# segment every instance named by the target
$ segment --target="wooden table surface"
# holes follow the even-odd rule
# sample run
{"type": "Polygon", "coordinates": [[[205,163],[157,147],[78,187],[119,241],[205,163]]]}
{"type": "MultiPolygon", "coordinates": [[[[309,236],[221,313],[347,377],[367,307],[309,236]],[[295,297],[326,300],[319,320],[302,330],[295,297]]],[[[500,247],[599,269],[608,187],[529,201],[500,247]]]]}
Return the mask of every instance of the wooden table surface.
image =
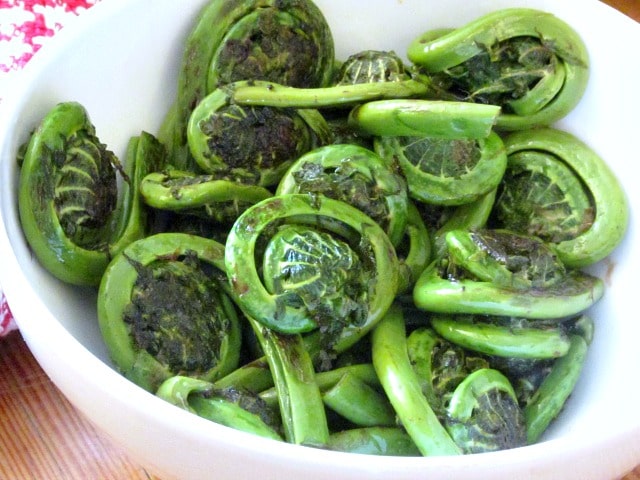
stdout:
{"type": "MultiPolygon", "coordinates": [[[[0,479],[17,480],[76,480],[110,479],[155,480],[144,468],[128,458],[126,454],[98,431],[66,400],[48,378],[29,351],[18,331],[0,341],[0,479]]],[[[608,0],[605,2],[640,22],[640,0],[608,0]]],[[[626,476],[622,480],[640,480],[640,465],[626,476]]]]}

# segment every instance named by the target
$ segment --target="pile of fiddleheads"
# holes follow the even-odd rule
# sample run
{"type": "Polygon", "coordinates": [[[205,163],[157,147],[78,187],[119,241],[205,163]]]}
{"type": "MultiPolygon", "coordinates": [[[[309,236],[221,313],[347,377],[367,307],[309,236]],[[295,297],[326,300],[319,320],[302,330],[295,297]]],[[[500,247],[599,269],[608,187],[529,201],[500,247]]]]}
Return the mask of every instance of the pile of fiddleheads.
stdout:
{"type": "Polygon", "coordinates": [[[579,378],[596,327],[587,310],[604,295],[604,282],[583,269],[607,257],[623,239],[629,216],[624,192],[606,163],[581,140],[552,126],[578,103],[588,80],[588,55],[574,29],[552,15],[529,8],[495,11],[464,26],[421,33],[407,48],[408,63],[394,52],[360,50],[344,60],[335,58],[330,26],[312,0],[212,0],[205,5],[186,41],[175,101],[157,135],[144,132],[132,138],[123,166],[100,140],[83,107],[71,101],[58,104],[40,123],[21,152],[20,213],[25,236],[41,264],[64,282],[98,287],[98,323],[114,364],[127,378],[161,398],[210,421],[280,441],[342,451],[384,455],[452,455],[508,449],[536,442],[561,410],[579,378]]]}

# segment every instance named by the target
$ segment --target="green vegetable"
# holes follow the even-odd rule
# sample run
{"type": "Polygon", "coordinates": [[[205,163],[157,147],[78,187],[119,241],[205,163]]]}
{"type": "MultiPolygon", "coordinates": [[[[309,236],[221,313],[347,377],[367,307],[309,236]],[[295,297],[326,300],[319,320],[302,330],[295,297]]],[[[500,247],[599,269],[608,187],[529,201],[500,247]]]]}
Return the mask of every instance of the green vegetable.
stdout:
{"type": "Polygon", "coordinates": [[[164,381],[157,390],[156,395],[166,401],[209,420],[235,429],[276,440],[283,440],[278,432],[279,424],[277,416],[270,412],[267,406],[261,403],[259,398],[233,389],[222,390],[214,388],[212,384],[203,380],[182,376],[174,376],[164,381]]]}
{"type": "Polygon", "coordinates": [[[372,336],[372,346],[373,364],[383,387],[400,420],[422,455],[428,456],[445,455],[456,455],[462,453],[438,419],[427,399],[422,393],[420,382],[415,373],[408,357],[404,318],[402,311],[398,305],[392,305],[387,314],[374,330],[372,336]]]}
{"type": "Polygon", "coordinates": [[[629,207],[619,182],[599,156],[571,134],[547,127],[568,113],[582,97],[589,72],[587,52],[577,33],[553,15],[524,7],[498,10],[459,28],[427,31],[408,47],[406,64],[394,51],[362,50],[341,62],[334,57],[333,37],[322,13],[311,0],[210,0],[201,11],[185,41],[175,100],[156,136],[144,132],[131,139],[123,166],[101,141],[81,104],[63,102],[49,112],[18,155],[22,167],[18,202],[25,236],[41,264],[65,282],[99,286],[97,304],[99,327],[113,364],[126,378],[178,407],[216,423],[279,441],[336,451],[396,456],[430,456],[490,452],[536,442],[564,407],[579,378],[596,327],[587,310],[603,297],[604,281],[579,270],[605,258],[620,244],[629,222],[629,207]]]}
{"type": "Polygon", "coordinates": [[[582,267],[595,263],[610,254],[621,241],[629,223],[629,209],[627,200],[619,182],[604,160],[583,142],[570,133],[555,129],[546,128],[512,133],[505,138],[505,146],[509,160],[506,174],[500,189],[493,216],[496,224],[512,230],[539,236],[553,245],[558,255],[567,266],[582,267]]]}
{"type": "Polygon", "coordinates": [[[229,235],[226,246],[226,269],[231,286],[243,311],[248,315],[269,328],[285,333],[307,332],[322,326],[325,330],[338,331],[341,338],[360,337],[378,321],[392,302],[398,287],[398,263],[395,251],[387,236],[377,224],[360,211],[343,202],[322,196],[312,197],[305,194],[286,194],[267,199],[250,208],[238,218],[229,235]],[[257,240],[266,229],[285,219],[301,222],[301,229],[284,228],[272,245],[273,258],[267,252],[265,267],[279,276],[265,274],[264,284],[259,276],[255,258],[257,240]],[[342,239],[332,237],[337,232],[354,237],[354,246],[342,239]],[[287,252],[296,260],[288,267],[287,252]]]}
{"type": "Polygon", "coordinates": [[[478,241],[472,252],[461,250],[457,239],[469,237],[469,231],[449,231],[446,237],[449,252],[458,253],[453,262],[435,260],[422,274],[414,287],[413,300],[418,308],[437,313],[462,313],[522,317],[532,319],[550,319],[573,315],[584,311],[600,299],[604,292],[604,283],[598,278],[579,271],[569,270],[558,278],[559,273],[553,252],[539,239],[507,232],[493,232],[486,230],[472,237],[478,241]],[[548,274],[553,274],[556,279],[551,285],[543,286],[548,274]],[[487,275],[482,278],[477,277],[484,264],[488,265],[487,275]],[[519,282],[524,285],[531,281],[532,288],[523,288],[519,282]]]}
{"type": "Polygon", "coordinates": [[[532,359],[516,357],[510,357],[488,356],[490,367],[499,371],[505,375],[509,380],[513,387],[518,399],[519,404],[523,409],[549,373],[556,358],[544,359],[532,359]]]}
{"type": "Polygon", "coordinates": [[[176,168],[187,168],[189,163],[184,157],[187,140],[187,123],[194,108],[208,95],[221,85],[248,79],[269,81],[299,87],[316,87],[329,85],[333,74],[334,47],[332,34],[322,13],[311,0],[213,0],[208,2],[201,11],[186,40],[179,75],[176,105],[170,115],[168,130],[173,131],[172,152],[176,168]]]}
{"type": "Polygon", "coordinates": [[[108,150],[99,140],[84,107],[75,102],[64,102],[53,107],[42,120],[30,138],[22,161],[18,204],[22,228],[32,250],[42,265],[56,277],[68,283],[80,285],[97,285],[110,259],[131,242],[147,234],[147,213],[139,197],[138,185],[147,172],[162,168],[165,157],[164,149],[151,134],[144,132],[138,137],[132,138],[127,152],[126,169],[121,166],[114,153],[108,150]],[[123,178],[123,188],[119,199],[117,181],[118,172],[123,178]]]}
{"type": "Polygon", "coordinates": [[[586,314],[583,314],[569,322],[568,329],[568,333],[573,335],[577,335],[582,337],[589,346],[593,340],[595,333],[595,323],[592,317],[586,314]]]}
{"type": "Polygon", "coordinates": [[[487,137],[491,131],[500,111],[500,107],[491,105],[483,105],[449,101],[405,99],[393,99],[372,101],[354,107],[349,114],[349,123],[357,130],[374,136],[425,136],[448,139],[467,138],[478,139],[487,137]]]}
{"type": "Polygon", "coordinates": [[[507,158],[502,141],[496,133],[492,132],[486,138],[478,139],[459,138],[454,140],[435,138],[424,136],[419,137],[385,136],[377,138],[374,143],[376,152],[383,158],[394,159],[398,162],[403,173],[411,196],[421,202],[439,205],[460,205],[474,202],[489,192],[496,189],[503,177],[507,164],[507,158]]]}
{"type": "Polygon", "coordinates": [[[164,172],[154,172],[144,177],[140,185],[140,192],[146,204],[153,208],[209,218],[219,223],[232,223],[249,206],[270,197],[272,193],[264,187],[243,184],[236,181],[218,178],[213,175],[198,175],[188,172],[172,170],[164,172]]]}
{"type": "Polygon", "coordinates": [[[511,319],[507,322],[492,322],[493,317],[471,318],[467,316],[450,316],[436,315],[431,318],[431,323],[435,331],[444,338],[466,349],[475,351],[490,355],[514,358],[543,359],[550,358],[557,358],[567,354],[570,346],[570,341],[566,334],[557,328],[545,328],[527,325],[523,326],[518,324],[518,319],[511,319]]]}
{"type": "Polygon", "coordinates": [[[315,381],[315,374],[311,357],[300,335],[296,334],[285,335],[264,326],[249,316],[248,320],[264,352],[272,375],[278,400],[285,438],[290,443],[319,447],[327,444],[329,437],[329,431],[323,402],[319,387],[315,381]]]}
{"type": "MultiPolygon", "coordinates": [[[[338,367],[329,370],[316,372],[315,377],[315,381],[322,393],[326,392],[336,386],[340,380],[347,376],[354,378],[359,383],[367,385],[375,390],[379,389],[380,385],[378,378],[372,365],[368,363],[352,364],[346,366],[338,367]]],[[[277,393],[275,388],[268,387],[259,392],[259,397],[269,405],[274,405],[277,401],[277,393]]]]}
{"type": "Polygon", "coordinates": [[[159,233],[132,243],[110,262],[101,281],[97,304],[100,329],[112,360],[122,374],[143,388],[154,392],[166,378],[177,375],[187,375],[211,381],[230,372],[238,366],[241,339],[240,328],[234,304],[224,290],[224,246],[212,240],[180,233],[159,233]],[[215,273],[207,273],[212,267],[215,273]]]}
{"type": "Polygon", "coordinates": [[[324,118],[315,110],[278,109],[269,107],[246,107],[233,103],[230,93],[238,84],[216,89],[199,103],[190,116],[187,128],[188,143],[190,151],[198,165],[203,171],[247,183],[265,186],[276,185],[290,164],[301,155],[316,147],[329,142],[330,132],[324,118]]]}
{"type": "Polygon", "coordinates": [[[396,422],[395,412],[384,395],[380,393],[356,376],[346,373],[333,387],[323,392],[322,397],[325,405],[355,425],[364,427],[383,426],[395,426],[396,422]]]}
{"type": "Polygon", "coordinates": [[[432,328],[420,327],[411,332],[407,337],[407,353],[411,364],[420,384],[422,393],[440,420],[445,418],[445,408],[448,403],[455,388],[472,372],[478,369],[489,367],[488,362],[480,357],[471,355],[468,351],[438,335],[432,328]]]}
{"type": "Polygon", "coordinates": [[[388,167],[384,160],[372,151],[356,145],[335,144],[315,149],[302,156],[294,163],[281,180],[276,191],[276,195],[292,193],[306,193],[324,196],[349,203],[366,214],[383,228],[394,245],[398,244],[405,232],[407,221],[408,199],[406,186],[402,176],[388,167]]]}
{"type": "Polygon", "coordinates": [[[427,228],[417,208],[413,202],[409,201],[407,223],[403,241],[396,248],[399,260],[400,276],[400,284],[398,288],[398,294],[402,294],[410,291],[422,272],[430,262],[432,255],[432,248],[431,237],[427,228]]]}
{"type": "MultiPolygon", "coordinates": [[[[411,78],[414,73],[409,71],[406,67],[403,60],[393,51],[365,50],[351,55],[343,62],[337,75],[338,78],[337,85],[351,85],[381,82],[400,82],[411,78]]],[[[429,82],[425,77],[420,79],[424,82],[429,82]]]]}
{"type": "Polygon", "coordinates": [[[450,208],[441,224],[434,226],[435,231],[432,236],[432,248],[434,252],[434,257],[442,258],[446,253],[447,248],[446,243],[446,233],[453,230],[477,230],[485,228],[491,215],[497,192],[497,188],[485,194],[480,196],[477,200],[455,207],[450,208]]]}
{"type": "Polygon", "coordinates": [[[341,65],[336,84],[330,86],[310,88],[289,87],[277,84],[248,84],[239,86],[233,93],[234,102],[245,105],[255,105],[296,108],[332,108],[347,107],[374,100],[421,97],[428,93],[429,82],[426,77],[410,73],[400,58],[393,52],[367,50],[352,55],[341,65]]]}
{"type": "Polygon", "coordinates": [[[236,388],[252,392],[256,394],[269,389],[273,388],[273,380],[267,360],[263,355],[261,357],[254,359],[215,381],[213,385],[217,388],[236,388]]]}
{"type": "Polygon", "coordinates": [[[324,444],[329,440],[320,390],[314,380],[312,359],[299,333],[321,328],[321,335],[330,337],[332,343],[352,342],[370,330],[386,311],[395,294],[398,273],[397,258],[387,236],[378,225],[361,212],[348,204],[322,196],[310,197],[305,194],[286,194],[262,201],[244,212],[233,226],[226,244],[226,267],[231,287],[240,306],[249,319],[262,347],[274,379],[287,439],[295,443],[324,444]],[[300,224],[287,224],[276,230],[264,250],[263,272],[264,284],[260,278],[255,262],[257,240],[267,231],[286,219],[300,224]],[[336,231],[340,234],[347,228],[348,238],[334,237],[336,231]],[[358,238],[352,248],[348,241],[352,235],[358,238]]]}
{"type": "Polygon", "coordinates": [[[351,106],[376,100],[420,97],[427,93],[428,87],[422,82],[411,79],[401,81],[361,83],[320,88],[295,88],[272,83],[252,84],[244,85],[234,89],[232,96],[233,102],[240,105],[265,106],[284,108],[310,108],[317,109],[322,108],[351,106]]]}
{"type": "Polygon", "coordinates": [[[432,76],[433,83],[440,85],[443,98],[453,98],[502,106],[502,111],[497,120],[497,128],[512,130],[551,124],[563,117],[575,107],[584,93],[589,75],[589,60],[585,45],[579,35],[565,22],[549,13],[527,8],[509,8],[495,11],[478,18],[459,28],[429,32],[417,37],[408,48],[407,57],[432,76]]]}
{"type": "Polygon", "coordinates": [[[451,263],[460,266],[473,276],[483,281],[489,281],[500,287],[516,290],[539,289],[549,288],[564,282],[567,274],[565,266],[557,257],[552,249],[536,237],[521,235],[505,230],[493,230],[469,231],[454,230],[447,233],[446,237],[451,263]]]}
{"type": "Polygon", "coordinates": [[[332,450],[361,454],[396,456],[420,456],[420,452],[411,438],[403,429],[391,427],[367,427],[363,428],[355,428],[334,433],[330,436],[329,443],[327,447],[332,450]]]}
{"type": "Polygon", "coordinates": [[[563,408],[578,380],[586,359],[588,346],[586,341],[578,335],[572,335],[568,352],[562,357],[556,360],[550,372],[524,408],[524,412],[527,428],[527,443],[535,443],[550,424],[557,416],[563,408]]]}
{"type": "Polygon", "coordinates": [[[526,445],[526,430],[523,412],[520,408],[514,391],[508,379],[501,373],[494,369],[479,369],[467,376],[453,392],[447,409],[448,415],[446,425],[448,431],[465,453],[478,453],[495,451],[519,447],[526,445]]]}

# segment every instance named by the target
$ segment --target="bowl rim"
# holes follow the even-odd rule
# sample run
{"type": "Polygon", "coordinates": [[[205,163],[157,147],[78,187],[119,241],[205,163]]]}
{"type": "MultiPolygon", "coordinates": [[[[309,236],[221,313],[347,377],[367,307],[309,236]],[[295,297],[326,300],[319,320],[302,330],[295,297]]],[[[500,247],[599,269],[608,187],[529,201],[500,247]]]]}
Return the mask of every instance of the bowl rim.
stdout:
{"type": "MultiPolygon", "coordinates": [[[[0,273],[0,280],[21,332],[39,362],[44,351],[36,334],[58,343],[59,363],[72,367],[65,355],[82,361],[74,367],[82,379],[92,384],[98,392],[118,392],[120,399],[134,400],[138,413],[144,417],[148,414],[138,402],[151,402],[154,411],[161,414],[161,421],[169,427],[186,432],[195,432],[210,441],[222,442],[230,447],[246,449],[252,453],[267,452],[278,460],[287,460],[300,455],[300,446],[276,442],[209,422],[194,415],[176,408],[130,382],[97,357],[59,323],[37,294],[36,287],[29,282],[15,256],[4,256],[0,273]],[[43,316],[37,325],[28,320],[34,312],[43,316]],[[166,418],[175,418],[179,422],[168,422],[166,418]],[[97,371],[100,383],[93,377],[97,371]],[[28,297],[28,303],[21,300],[28,297]]],[[[7,144],[14,132],[10,121],[21,109],[25,101],[23,93],[29,89],[29,79],[38,77],[65,47],[90,30],[92,26],[127,8],[129,0],[112,0],[108,2],[99,2],[83,15],[83,21],[72,21],[56,34],[56,40],[46,44],[22,71],[14,73],[6,84],[5,97],[0,105],[0,147],[7,144]]],[[[550,456],[559,459],[581,451],[593,452],[607,450],[604,446],[614,444],[621,446],[620,439],[640,439],[640,425],[627,424],[606,432],[596,441],[568,433],[560,438],[549,439],[533,445],[505,451],[461,456],[456,459],[456,468],[465,468],[506,463],[516,465],[535,457],[548,463],[550,456]]],[[[408,466],[413,472],[428,466],[439,467],[450,466],[452,457],[374,457],[302,447],[307,449],[305,458],[319,465],[329,463],[355,470],[384,469],[390,471],[408,466]]],[[[13,252],[13,246],[6,228],[4,213],[0,208],[0,251],[13,252]]],[[[65,384],[58,374],[45,368],[46,372],[67,396],[65,384]]],[[[640,40],[640,28],[635,24],[636,37],[640,40]]],[[[636,447],[636,458],[640,459],[640,447],[636,447]]],[[[83,406],[75,405],[88,416],[83,406]]],[[[7,198],[6,188],[0,195],[7,198]]],[[[622,17],[629,18],[616,11],[622,17]]],[[[4,162],[10,161],[0,158],[4,162]]]]}

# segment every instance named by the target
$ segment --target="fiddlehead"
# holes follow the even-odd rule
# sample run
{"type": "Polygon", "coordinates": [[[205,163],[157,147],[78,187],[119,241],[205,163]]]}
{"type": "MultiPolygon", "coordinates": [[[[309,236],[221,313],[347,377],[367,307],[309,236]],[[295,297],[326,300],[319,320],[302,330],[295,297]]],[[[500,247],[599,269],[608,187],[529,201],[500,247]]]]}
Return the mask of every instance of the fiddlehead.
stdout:
{"type": "Polygon", "coordinates": [[[564,356],[568,351],[570,344],[569,338],[559,326],[557,321],[553,324],[541,324],[540,320],[532,321],[522,318],[476,315],[432,315],[431,323],[435,331],[445,339],[467,350],[504,358],[517,358],[534,360],[553,359],[564,356]]]}
{"type": "Polygon", "coordinates": [[[366,83],[387,82],[394,82],[406,80],[411,78],[411,74],[404,64],[403,60],[393,51],[364,50],[351,55],[342,63],[340,70],[337,76],[338,80],[337,85],[350,85],[366,83]]]}
{"type": "Polygon", "coordinates": [[[402,309],[397,305],[392,305],[388,312],[372,333],[372,357],[374,367],[382,385],[399,418],[421,454],[426,456],[439,455],[455,455],[463,453],[443,426],[423,392],[421,382],[411,363],[407,351],[406,328],[402,309]]]}
{"type": "Polygon", "coordinates": [[[424,271],[415,286],[413,298],[418,308],[438,313],[462,313],[511,316],[534,319],[557,318],[576,314],[588,308],[600,299],[604,292],[604,283],[598,278],[575,270],[567,270],[551,248],[538,238],[505,231],[484,230],[479,232],[458,231],[454,230],[446,234],[448,254],[443,260],[436,260],[424,271]]]}
{"type": "Polygon", "coordinates": [[[279,183],[276,194],[297,193],[306,193],[325,196],[348,203],[362,211],[379,224],[385,231],[394,245],[398,244],[404,233],[407,222],[408,210],[408,198],[403,178],[387,166],[383,159],[370,150],[355,145],[335,144],[310,151],[295,162],[279,183]]]}
{"type": "Polygon", "coordinates": [[[242,214],[231,229],[226,246],[226,267],[230,285],[241,308],[250,322],[265,353],[276,386],[286,438],[293,443],[327,444],[329,436],[320,390],[314,381],[313,355],[320,351],[342,350],[355,343],[379,321],[393,300],[398,286],[398,267],[394,249],[381,227],[359,210],[343,202],[319,195],[287,194],[273,197],[254,205],[242,214]],[[257,242],[270,231],[276,231],[272,238],[267,237],[261,278],[255,262],[257,242]],[[299,334],[314,330],[321,338],[314,337],[312,348],[306,345],[299,334]]]}
{"type": "Polygon", "coordinates": [[[574,388],[579,378],[587,357],[588,345],[584,338],[579,335],[571,335],[570,340],[570,345],[566,354],[555,361],[550,371],[525,405],[524,412],[527,429],[527,443],[535,443],[561,411],[574,388]]]}
{"type": "Polygon", "coordinates": [[[19,197],[20,219],[27,239],[36,256],[45,268],[62,280],[73,284],[97,285],[110,259],[129,243],[145,235],[147,230],[145,209],[139,197],[138,186],[143,176],[150,171],[162,167],[165,160],[164,149],[153,136],[145,132],[131,139],[127,152],[127,158],[124,169],[113,152],[109,151],[99,140],[84,107],[75,102],[63,102],[51,109],[31,136],[22,161],[19,197]],[[123,189],[119,196],[117,181],[118,172],[123,176],[123,189]]]}
{"type": "Polygon", "coordinates": [[[192,113],[187,127],[189,148],[196,162],[204,172],[226,177],[232,180],[264,186],[276,185],[288,167],[301,155],[318,146],[329,143],[330,132],[324,119],[316,110],[274,108],[261,106],[251,107],[238,105],[232,102],[230,94],[238,85],[237,83],[230,86],[216,90],[201,101],[192,113]]]}
{"type": "Polygon", "coordinates": [[[463,102],[415,99],[404,99],[403,98],[370,101],[357,106],[350,111],[348,119],[349,124],[357,131],[376,136],[427,136],[435,138],[450,139],[468,138],[473,139],[487,138],[495,125],[501,107],[492,105],[472,104],[463,102]]]}
{"type": "Polygon", "coordinates": [[[225,292],[224,261],[224,247],[215,241],[180,233],[159,233],[134,242],[110,263],[101,282],[98,297],[98,318],[102,334],[113,362],[126,377],[149,391],[155,391],[162,382],[171,376],[186,375],[212,381],[236,368],[239,360],[241,336],[235,305],[225,292]]]}
{"type": "Polygon", "coordinates": [[[488,192],[472,202],[455,207],[445,207],[423,204],[421,206],[421,214],[424,218],[428,226],[433,229],[432,240],[433,257],[442,258],[446,253],[447,248],[445,238],[447,232],[454,230],[479,230],[485,228],[489,219],[494,205],[497,192],[497,188],[488,192]]]}
{"type": "Polygon", "coordinates": [[[505,138],[505,146],[508,157],[508,165],[504,180],[501,184],[491,220],[494,226],[537,236],[550,243],[565,264],[574,267],[585,267],[608,256],[620,242],[628,225],[628,207],[625,195],[617,179],[603,160],[589,147],[571,134],[560,130],[546,128],[512,133],[505,138]]]}
{"type": "Polygon", "coordinates": [[[428,92],[429,84],[427,78],[414,75],[406,69],[402,61],[395,53],[369,50],[357,53],[349,57],[341,66],[335,83],[329,86],[307,88],[293,87],[275,83],[247,84],[240,85],[233,93],[233,101],[238,104],[298,108],[327,108],[340,109],[375,100],[422,97],[428,92]]]}
{"type": "MultiPolygon", "coordinates": [[[[216,0],[207,3],[199,15],[186,41],[178,81],[178,93],[169,130],[173,130],[172,151],[174,157],[179,156],[187,143],[187,123],[193,109],[208,95],[221,85],[242,80],[262,80],[300,87],[315,87],[328,85],[333,75],[334,51],[333,37],[324,17],[313,2],[305,0],[230,0],[216,0]]],[[[178,169],[187,165],[177,164],[178,169]]]]}
{"type": "Polygon", "coordinates": [[[396,456],[420,456],[420,452],[411,438],[403,429],[391,427],[365,427],[363,428],[355,428],[333,433],[330,437],[327,447],[332,450],[361,454],[396,456]]]}
{"type": "Polygon", "coordinates": [[[285,194],[268,199],[248,209],[233,226],[226,245],[226,265],[230,283],[241,307],[247,315],[275,330],[286,333],[310,331],[322,326],[324,330],[335,331],[337,320],[340,342],[359,337],[378,321],[392,302],[398,287],[398,263],[394,248],[380,226],[359,210],[343,202],[321,196],[310,196],[306,194],[285,194]],[[255,256],[258,239],[270,228],[277,227],[282,220],[292,221],[300,225],[285,224],[268,244],[264,262],[264,278],[260,278],[255,256]],[[330,306],[334,300],[338,310],[330,306]],[[332,281],[328,281],[323,274],[328,274],[332,281]]]}
{"type": "Polygon", "coordinates": [[[348,107],[373,101],[382,101],[386,99],[398,99],[420,97],[427,93],[427,86],[422,82],[412,79],[396,81],[361,83],[334,86],[322,88],[295,88],[272,83],[250,84],[241,85],[233,91],[233,102],[240,105],[263,106],[286,108],[335,108],[348,107]]]}
{"type": "Polygon", "coordinates": [[[230,225],[249,206],[270,197],[272,193],[264,187],[249,185],[223,178],[219,178],[214,175],[197,175],[189,172],[171,170],[163,172],[152,172],[141,181],[140,192],[146,204],[154,208],[209,219],[219,224],[230,225]]]}
{"type": "Polygon", "coordinates": [[[478,369],[489,367],[488,362],[479,356],[470,355],[462,347],[446,340],[429,327],[419,327],[409,333],[406,340],[408,357],[420,383],[422,392],[439,419],[443,420],[445,416],[445,409],[455,388],[472,372],[478,369]]]}
{"type": "Polygon", "coordinates": [[[526,442],[526,431],[524,415],[519,405],[514,391],[508,379],[496,369],[484,368],[475,371],[467,376],[453,392],[447,408],[446,428],[454,440],[465,453],[478,453],[495,451],[524,446],[526,442]]]}
{"type": "Polygon", "coordinates": [[[173,376],[164,381],[157,390],[156,395],[172,404],[206,419],[235,429],[276,440],[282,440],[280,432],[281,426],[277,411],[271,409],[255,395],[232,388],[220,389],[215,387],[212,383],[199,379],[182,376],[173,376]]]}
{"type": "Polygon", "coordinates": [[[402,241],[396,248],[400,264],[400,285],[398,290],[398,294],[402,294],[410,291],[421,274],[430,262],[434,252],[431,235],[419,211],[414,202],[409,201],[408,210],[407,223],[402,241]]]}
{"type": "Polygon", "coordinates": [[[411,196],[419,201],[431,204],[452,206],[471,203],[496,188],[502,179],[508,161],[501,138],[492,131],[487,138],[479,139],[460,138],[456,139],[442,139],[425,136],[383,136],[376,138],[374,143],[376,152],[385,159],[396,159],[404,175],[411,196]]]}
{"type": "Polygon", "coordinates": [[[551,14],[533,9],[512,8],[495,11],[456,29],[427,32],[414,40],[407,52],[409,59],[424,69],[443,90],[442,97],[499,105],[504,109],[497,119],[497,127],[510,130],[550,124],[563,117],[577,105],[585,89],[589,73],[589,60],[585,45],[577,33],[567,24],[551,14]]]}

